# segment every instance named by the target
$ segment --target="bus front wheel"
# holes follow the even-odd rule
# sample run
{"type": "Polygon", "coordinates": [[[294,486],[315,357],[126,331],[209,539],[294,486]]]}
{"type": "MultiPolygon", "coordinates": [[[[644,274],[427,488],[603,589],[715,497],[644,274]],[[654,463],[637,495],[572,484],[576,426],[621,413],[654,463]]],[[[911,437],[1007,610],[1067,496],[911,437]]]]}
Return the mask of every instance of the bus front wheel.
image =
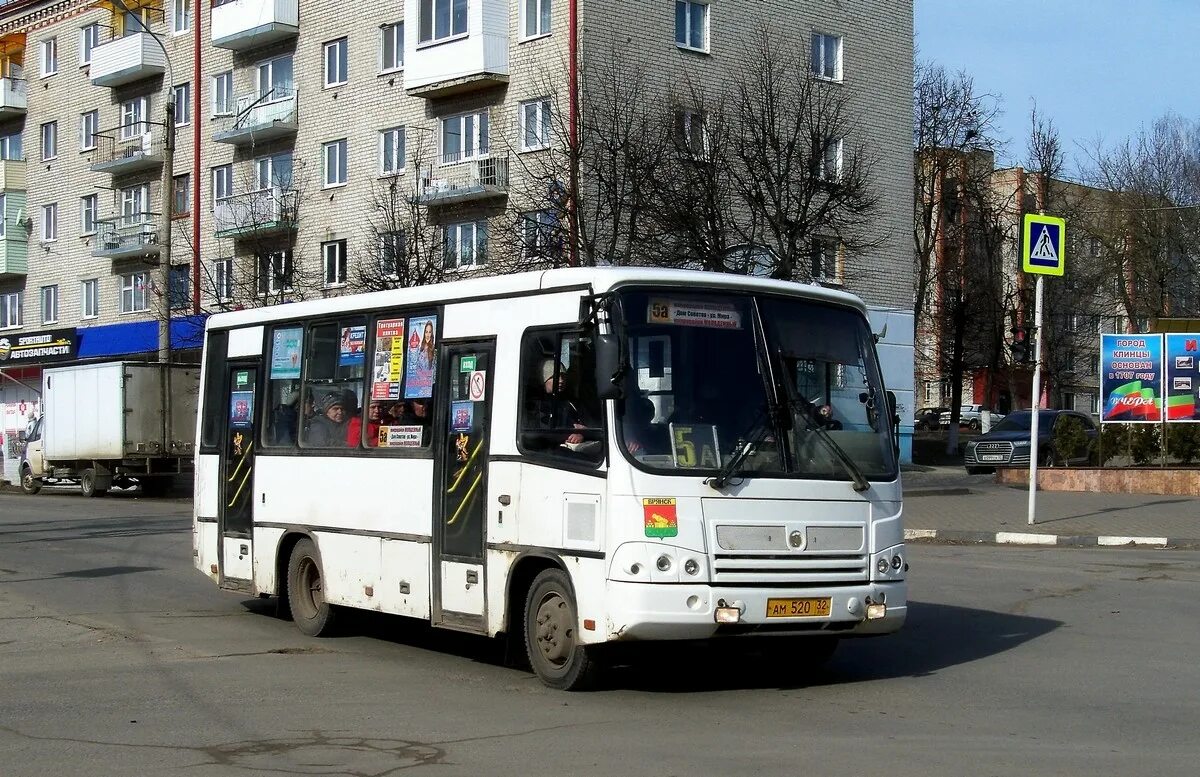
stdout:
{"type": "Polygon", "coordinates": [[[305,538],[298,541],[293,548],[289,561],[287,578],[288,600],[294,623],[303,634],[313,637],[327,636],[332,633],[336,620],[336,608],[325,600],[323,589],[323,576],[315,544],[311,539],[305,538]]]}
{"type": "Polygon", "coordinates": [[[560,690],[583,690],[594,684],[598,665],[589,648],[580,643],[577,636],[577,614],[569,579],[564,571],[557,569],[547,569],[538,574],[528,592],[525,607],[525,642],[530,663],[534,672],[545,685],[560,690]]]}

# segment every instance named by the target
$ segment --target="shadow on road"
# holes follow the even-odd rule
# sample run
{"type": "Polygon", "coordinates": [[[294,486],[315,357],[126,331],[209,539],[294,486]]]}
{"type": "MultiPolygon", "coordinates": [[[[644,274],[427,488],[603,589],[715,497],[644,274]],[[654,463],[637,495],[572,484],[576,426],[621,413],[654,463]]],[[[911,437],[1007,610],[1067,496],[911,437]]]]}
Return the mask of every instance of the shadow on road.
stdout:
{"type": "Polygon", "coordinates": [[[139,515],[135,516],[123,516],[76,518],[61,520],[49,519],[21,522],[6,522],[0,530],[0,542],[7,544],[51,543],[66,541],[84,541],[109,538],[125,538],[184,533],[190,531],[190,518],[185,515],[139,515]]]}

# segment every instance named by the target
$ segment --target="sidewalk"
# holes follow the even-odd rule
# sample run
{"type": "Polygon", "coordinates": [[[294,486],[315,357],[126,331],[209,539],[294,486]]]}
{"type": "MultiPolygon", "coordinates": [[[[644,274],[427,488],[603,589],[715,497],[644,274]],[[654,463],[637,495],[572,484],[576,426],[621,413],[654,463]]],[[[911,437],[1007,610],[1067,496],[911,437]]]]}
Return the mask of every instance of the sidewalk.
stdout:
{"type": "Polygon", "coordinates": [[[906,540],[954,543],[1007,543],[1027,545],[1200,547],[1200,499],[1177,496],[1038,491],[1036,525],[1027,525],[1028,490],[995,485],[990,475],[967,476],[960,467],[941,467],[904,472],[906,540]]]}

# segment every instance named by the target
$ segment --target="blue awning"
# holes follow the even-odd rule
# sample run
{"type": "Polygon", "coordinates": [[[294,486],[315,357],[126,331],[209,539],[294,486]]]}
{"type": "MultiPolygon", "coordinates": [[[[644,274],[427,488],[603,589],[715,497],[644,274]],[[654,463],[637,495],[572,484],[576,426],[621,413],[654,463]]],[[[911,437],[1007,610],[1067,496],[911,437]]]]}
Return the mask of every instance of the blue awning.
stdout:
{"type": "MultiPolygon", "coordinates": [[[[148,320],[89,327],[78,327],[78,358],[94,358],[156,352],[158,347],[158,321],[148,320]]],[[[171,320],[170,335],[172,350],[194,349],[202,347],[206,315],[176,317],[171,320]]]]}

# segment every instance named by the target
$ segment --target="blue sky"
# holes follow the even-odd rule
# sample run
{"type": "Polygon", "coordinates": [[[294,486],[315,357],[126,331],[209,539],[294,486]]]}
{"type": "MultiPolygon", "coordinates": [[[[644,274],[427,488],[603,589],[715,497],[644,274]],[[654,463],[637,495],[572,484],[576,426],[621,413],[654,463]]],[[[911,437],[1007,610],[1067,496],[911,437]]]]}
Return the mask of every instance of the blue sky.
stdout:
{"type": "Polygon", "coordinates": [[[1117,142],[1170,110],[1192,120],[1200,120],[1200,0],[915,0],[918,57],[973,75],[978,90],[1002,96],[1004,113],[998,122],[1000,135],[1009,141],[1004,161],[1023,163],[1032,99],[1036,98],[1039,111],[1054,119],[1070,158],[1082,156],[1076,144],[1094,148],[1096,138],[1117,142]]]}

